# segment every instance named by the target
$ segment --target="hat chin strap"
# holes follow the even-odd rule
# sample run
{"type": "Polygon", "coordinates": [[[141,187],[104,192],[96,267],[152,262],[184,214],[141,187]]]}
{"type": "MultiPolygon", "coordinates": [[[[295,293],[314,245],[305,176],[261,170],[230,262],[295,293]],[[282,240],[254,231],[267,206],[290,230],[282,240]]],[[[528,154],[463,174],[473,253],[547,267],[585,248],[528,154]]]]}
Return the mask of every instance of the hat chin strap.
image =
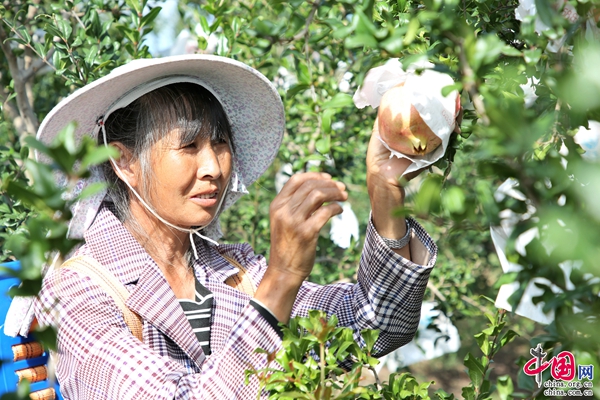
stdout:
{"type": "MultiPolygon", "coordinates": [[[[200,233],[199,232],[211,223],[218,214],[227,192],[229,185],[229,180],[228,180],[217,207],[217,211],[208,224],[198,228],[183,228],[175,225],[169,222],[160,216],[139,194],[129,183],[124,177],[123,173],[112,156],[109,155],[111,163],[116,170],[120,174],[123,181],[146,209],[160,221],[166,225],[172,228],[180,231],[189,233],[190,242],[196,259],[199,257],[193,237],[194,234],[201,238],[210,242],[217,246],[220,244],[218,242],[200,233]]],[[[103,119],[99,123],[103,136],[104,144],[107,148],[108,146],[105,127],[103,119]]]]}

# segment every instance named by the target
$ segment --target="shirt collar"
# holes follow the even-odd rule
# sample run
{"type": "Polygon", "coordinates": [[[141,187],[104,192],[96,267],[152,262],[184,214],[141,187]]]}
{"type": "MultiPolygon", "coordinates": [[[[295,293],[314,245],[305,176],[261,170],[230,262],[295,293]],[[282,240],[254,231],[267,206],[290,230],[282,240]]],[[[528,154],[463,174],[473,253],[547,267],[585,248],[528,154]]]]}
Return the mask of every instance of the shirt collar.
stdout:
{"type": "Polygon", "coordinates": [[[92,256],[121,280],[124,284],[137,282],[141,274],[147,267],[152,266],[158,267],[152,258],[124,226],[114,213],[113,203],[103,202],[94,221],[84,235],[85,242],[92,256]]]}
{"type": "MultiPolygon", "coordinates": [[[[143,272],[148,268],[153,268],[160,271],[159,267],[151,257],[116,216],[113,203],[109,202],[103,202],[93,223],[84,235],[85,242],[92,256],[114,274],[125,284],[137,282],[143,272]]],[[[201,278],[203,274],[205,278],[217,281],[223,282],[230,276],[236,273],[237,269],[220,256],[220,248],[211,245],[194,235],[198,252],[198,259],[193,262],[197,277],[201,278]]]]}

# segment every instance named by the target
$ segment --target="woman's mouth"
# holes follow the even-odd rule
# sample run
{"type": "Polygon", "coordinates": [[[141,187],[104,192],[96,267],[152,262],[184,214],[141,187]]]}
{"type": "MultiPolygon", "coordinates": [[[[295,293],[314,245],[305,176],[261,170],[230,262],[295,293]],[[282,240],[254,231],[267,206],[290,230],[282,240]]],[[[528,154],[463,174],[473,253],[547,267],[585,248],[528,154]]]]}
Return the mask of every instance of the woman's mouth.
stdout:
{"type": "Polygon", "coordinates": [[[212,207],[217,204],[218,200],[219,190],[214,191],[209,193],[204,193],[195,195],[191,197],[191,201],[198,205],[202,207],[212,207]]]}
{"type": "Polygon", "coordinates": [[[214,193],[202,194],[194,196],[194,198],[203,199],[212,199],[216,198],[218,194],[217,192],[212,192],[214,193]]]}

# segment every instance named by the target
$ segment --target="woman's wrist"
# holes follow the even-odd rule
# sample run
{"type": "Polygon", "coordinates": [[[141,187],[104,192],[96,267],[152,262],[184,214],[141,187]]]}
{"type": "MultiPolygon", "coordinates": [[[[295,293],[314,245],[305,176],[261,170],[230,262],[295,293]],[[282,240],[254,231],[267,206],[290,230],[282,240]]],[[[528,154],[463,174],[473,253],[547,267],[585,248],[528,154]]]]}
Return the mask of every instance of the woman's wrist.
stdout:
{"type": "Polygon", "coordinates": [[[296,275],[277,270],[278,269],[270,266],[267,270],[258,287],[254,297],[256,299],[271,311],[274,316],[282,323],[288,323],[294,303],[300,287],[304,279],[296,275]]]}
{"type": "Polygon", "coordinates": [[[371,205],[373,223],[378,233],[383,237],[391,239],[400,239],[407,233],[405,216],[398,216],[394,215],[397,210],[404,205],[404,189],[400,186],[391,184],[387,182],[375,179],[371,179],[368,183],[368,188],[371,205]]]}
{"type": "MultiPolygon", "coordinates": [[[[372,178],[368,180],[368,188],[372,210],[372,222],[377,233],[382,237],[394,240],[399,240],[405,237],[408,232],[406,220],[403,215],[395,215],[397,210],[404,205],[404,190],[400,185],[370,177],[372,178]]],[[[410,246],[405,246],[391,249],[396,253],[407,259],[411,259],[410,246]]]]}
{"type": "Polygon", "coordinates": [[[410,241],[412,235],[412,231],[410,221],[406,217],[406,231],[405,235],[401,238],[397,239],[388,238],[379,234],[375,228],[375,231],[379,236],[384,243],[389,247],[394,250],[404,248],[410,241]]]}

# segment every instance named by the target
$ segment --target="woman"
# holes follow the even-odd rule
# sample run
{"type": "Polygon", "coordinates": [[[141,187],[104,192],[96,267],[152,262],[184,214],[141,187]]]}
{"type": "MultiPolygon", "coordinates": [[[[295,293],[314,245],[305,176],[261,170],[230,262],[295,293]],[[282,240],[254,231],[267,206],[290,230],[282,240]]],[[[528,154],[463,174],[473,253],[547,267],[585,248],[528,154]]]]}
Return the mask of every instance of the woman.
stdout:
{"type": "Polygon", "coordinates": [[[368,187],[372,210],[356,284],[316,285],[305,281],[313,268],[318,231],[333,216],[343,211],[337,203],[349,197],[343,184],[332,180],[328,174],[310,173],[294,175],[270,205],[271,247],[268,262],[247,244],[218,245],[218,214],[246,192],[246,187],[262,174],[277,154],[284,128],[283,106],[275,89],[260,73],[235,60],[200,55],[136,61],[83,88],[60,103],[43,121],[38,137],[48,143],[69,120],[78,120],[77,135],[95,135],[101,144],[116,146],[121,156],[107,164],[79,189],[93,181],[105,180],[112,184],[107,192],[78,204],[70,228],[71,236],[85,239],[76,255],[90,256],[115,275],[130,293],[126,305],[143,320],[143,342],[132,335],[112,297],[90,279],[66,267],[48,272],[34,310],[39,323],[58,325],[58,376],[63,397],[73,399],[241,399],[254,398],[259,388],[255,378],[244,384],[244,371],[251,365],[260,369],[267,360],[253,351],[259,347],[273,352],[282,346],[278,322],[286,323],[291,316],[304,315],[313,308],[337,315],[341,325],[353,328],[357,334],[366,327],[382,330],[375,349],[380,356],[410,341],[418,325],[421,303],[428,276],[436,256],[436,246],[415,220],[391,217],[392,210],[403,204],[404,192],[397,179],[408,166],[406,160],[392,159],[374,133],[367,155],[368,187]],[[252,296],[226,284],[244,268],[252,283],[252,296]]]}

